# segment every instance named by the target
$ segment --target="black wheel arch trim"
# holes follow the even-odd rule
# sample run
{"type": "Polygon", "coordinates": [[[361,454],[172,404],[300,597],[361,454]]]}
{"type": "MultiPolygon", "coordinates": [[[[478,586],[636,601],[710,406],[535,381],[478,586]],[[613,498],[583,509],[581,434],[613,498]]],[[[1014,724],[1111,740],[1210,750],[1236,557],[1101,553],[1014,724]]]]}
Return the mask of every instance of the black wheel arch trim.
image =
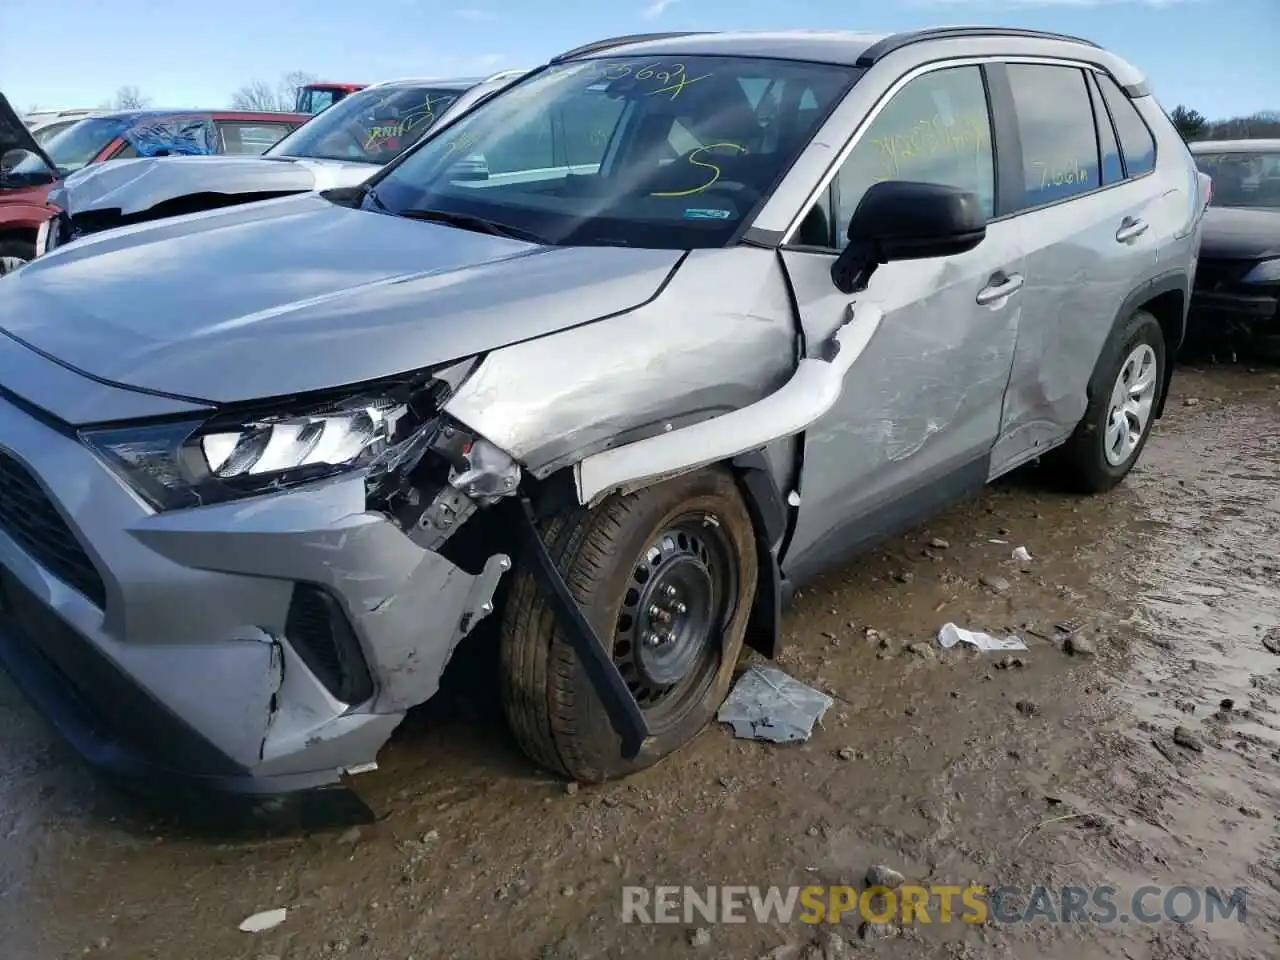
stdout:
{"type": "Polygon", "coordinates": [[[748,621],[745,645],[771,659],[776,658],[781,648],[781,616],[784,603],[784,587],[780,561],[780,553],[793,525],[795,511],[788,506],[775,481],[767,458],[761,449],[735,457],[731,464],[748,509],[754,530],[758,560],[758,581],[748,621]]]}
{"type": "MultiPolygon", "coordinates": [[[[1171,293],[1178,293],[1183,300],[1176,342],[1172,342],[1166,337],[1164,370],[1161,387],[1154,412],[1154,418],[1160,418],[1163,414],[1176,363],[1176,356],[1182,341],[1185,337],[1192,284],[1191,276],[1185,270],[1174,270],[1154,278],[1131,292],[1125,300],[1113,321],[1112,331],[1125,322],[1135,313],[1157,297],[1171,293]]],[[[1088,389],[1090,399],[1098,385],[1096,381],[1100,371],[1102,359],[1100,355],[1090,378],[1088,389]]]]}

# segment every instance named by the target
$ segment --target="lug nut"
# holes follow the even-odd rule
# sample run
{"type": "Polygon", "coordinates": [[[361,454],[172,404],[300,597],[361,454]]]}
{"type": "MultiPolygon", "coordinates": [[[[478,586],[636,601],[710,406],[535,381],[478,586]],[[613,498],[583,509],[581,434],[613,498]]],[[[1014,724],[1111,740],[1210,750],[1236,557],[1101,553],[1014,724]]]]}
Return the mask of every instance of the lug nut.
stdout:
{"type": "Polygon", "coordinates": [[[680,615],[683,615],[687,613],[687,606],[681,602],[677,602],[674,606],[675,612],[680,615]]]}
{"type": "Polygon", "coordinates": [[[660,642],[658,636],[654,633],[650,632],[645,634],[644,639],[644,644],[649,647],[657,646],[660,642]]]}
{"type": "Polygon", "coordinates": [[[673,585],[669,584],[664,587],[664,593],[667,598],[675,598],[677,594],[676,588],[673,585]]]}

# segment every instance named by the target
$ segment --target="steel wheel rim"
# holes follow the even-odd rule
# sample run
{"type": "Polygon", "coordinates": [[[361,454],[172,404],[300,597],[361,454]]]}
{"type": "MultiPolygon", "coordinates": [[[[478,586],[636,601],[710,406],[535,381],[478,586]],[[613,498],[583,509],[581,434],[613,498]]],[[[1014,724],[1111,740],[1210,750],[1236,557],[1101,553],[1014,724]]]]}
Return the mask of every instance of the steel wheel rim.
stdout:
{"type": "Polygon", "coordinates": [[[1104,434],[1104,455],[1110,466],[1121,467],[1132,458],[1149,426],[1157,387],[1158,363],[1155,351],[1149,344],[1142,343],[1133,349],[1123,363],[1112,388],[1104,434]]]}
{"type": "Polygon", "coordinates": [[[722,633],[737,607],[738,573],[735,554],[716,517],[705,513],[676,517],[649,540],[633,567],[616,622],[613,643],[613,659],[627,685],[654,727],[667,717],[678,716],[690,701],[700,698],[717,671],[722,633]]]}

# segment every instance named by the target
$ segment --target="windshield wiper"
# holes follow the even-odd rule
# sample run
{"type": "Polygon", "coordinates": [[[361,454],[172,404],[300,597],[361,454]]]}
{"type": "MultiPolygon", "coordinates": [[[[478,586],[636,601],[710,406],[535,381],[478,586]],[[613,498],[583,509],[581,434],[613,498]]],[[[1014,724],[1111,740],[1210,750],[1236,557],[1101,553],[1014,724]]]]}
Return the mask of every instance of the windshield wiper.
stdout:
{"type": "MultiPolygon", "coordinates": [[[[534,233],[474,215],[427,209],[408,209],[395,214],[407,218],[439,223],[464,229],[542,245],[546,245],[550,242],[534,233]]],[[[381,201],[371,193],[372,200],[381,207],[381,201]]]]}

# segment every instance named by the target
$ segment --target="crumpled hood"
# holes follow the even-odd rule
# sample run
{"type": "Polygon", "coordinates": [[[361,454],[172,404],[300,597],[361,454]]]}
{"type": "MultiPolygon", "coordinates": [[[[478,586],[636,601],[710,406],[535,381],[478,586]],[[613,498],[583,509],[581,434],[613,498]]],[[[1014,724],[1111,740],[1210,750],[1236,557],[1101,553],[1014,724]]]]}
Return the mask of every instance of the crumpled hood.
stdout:
{"type": "Polygon", "coordinates": [[[99,379],[182,398],[224,403],[345,386],[455,360],[514,342],[548,334],[633,308],[654,297],[681,258],[681,252],[608,247],[548,247],[336,205],[314,193],[134,225],[91,235],[32,262],[0,282],[0,329],[68,366],[99,379]]]}
{"type": "Polygon", "coordinates": [[[268,158],[218,155],[206,156],[138,158],[84,166],[52,190],[48,201],[74,217],[87,211],[118,210],[125,216],[144,212],[166,201],[196,194],[211,193],[228,195],[245,194],[299,193],[357,184],[381,169],[373,164],[297,158],[268,158]]]}
{"type": "Polygon", "coordinates": [[[1205,215],[1200,256],[1212,259],[1245,260],[1259,260],[1280,256],[1280,209],[1217,207],[1210,206],[1205,215]]]}

